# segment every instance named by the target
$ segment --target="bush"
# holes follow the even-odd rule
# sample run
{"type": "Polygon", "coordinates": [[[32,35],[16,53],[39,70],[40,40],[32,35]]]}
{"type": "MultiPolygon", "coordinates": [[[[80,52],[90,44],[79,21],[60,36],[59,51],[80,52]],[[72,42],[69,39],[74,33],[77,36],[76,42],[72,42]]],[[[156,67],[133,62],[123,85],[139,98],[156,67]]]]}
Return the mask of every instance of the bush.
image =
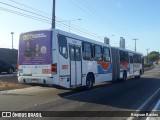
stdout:
{"type": "Polygon", "coordinates": [[[149,64],[144,64],[144,68],[147,68],[152,66],[149,64]]]}

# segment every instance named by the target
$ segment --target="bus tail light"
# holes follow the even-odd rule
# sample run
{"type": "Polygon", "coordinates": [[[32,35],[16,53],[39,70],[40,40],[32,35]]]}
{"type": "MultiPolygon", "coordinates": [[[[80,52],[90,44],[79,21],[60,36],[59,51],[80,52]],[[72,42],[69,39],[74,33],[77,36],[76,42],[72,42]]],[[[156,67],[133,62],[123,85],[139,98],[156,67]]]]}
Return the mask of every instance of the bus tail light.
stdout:
{"type": "Polygon", "coordinates": [[[57,63],[51,65],[51,69],[52,73],[53,73],[57,74],[57,63]]]}

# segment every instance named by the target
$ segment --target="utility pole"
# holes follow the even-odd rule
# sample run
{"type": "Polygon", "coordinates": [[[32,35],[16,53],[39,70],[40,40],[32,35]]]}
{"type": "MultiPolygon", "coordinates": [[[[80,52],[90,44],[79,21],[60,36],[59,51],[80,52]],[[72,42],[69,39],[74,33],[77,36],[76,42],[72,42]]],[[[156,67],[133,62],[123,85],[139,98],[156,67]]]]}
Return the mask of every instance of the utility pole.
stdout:
{"type": "Polygon", "coordinates": [[[52,28],[56,29],[55,28],[55,0],[53,0],[53,4],[52,13],[52,28]]]}
{"type": "Polygon", "coordinates": [[[135,53],[136,51],[136,41],[139,39],[133,39],[131,40],[135,40],[135,53]]]}
{"type": "Polygon", "coordinates": [[[147,58],[146,59],[147,61],[146,61],[148,65],[148,51],[150,49],[146,49],[147,51],[147,58]]]}
{"type": "Polygon", "coordinates": [[[14,32],[11,32],[12,38],[12,50],[13,48],[13,36],[14,32]]]}

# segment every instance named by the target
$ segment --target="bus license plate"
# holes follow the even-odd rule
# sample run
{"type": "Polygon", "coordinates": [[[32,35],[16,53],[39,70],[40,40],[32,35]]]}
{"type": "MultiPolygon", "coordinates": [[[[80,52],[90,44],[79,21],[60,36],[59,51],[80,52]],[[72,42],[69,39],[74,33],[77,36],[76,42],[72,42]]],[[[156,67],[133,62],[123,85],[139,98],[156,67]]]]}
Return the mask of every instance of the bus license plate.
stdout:
{"type": "Polygon", "coordinates": [[[32,79],[32,83],[38,83],[38,79],[32,79]]]}

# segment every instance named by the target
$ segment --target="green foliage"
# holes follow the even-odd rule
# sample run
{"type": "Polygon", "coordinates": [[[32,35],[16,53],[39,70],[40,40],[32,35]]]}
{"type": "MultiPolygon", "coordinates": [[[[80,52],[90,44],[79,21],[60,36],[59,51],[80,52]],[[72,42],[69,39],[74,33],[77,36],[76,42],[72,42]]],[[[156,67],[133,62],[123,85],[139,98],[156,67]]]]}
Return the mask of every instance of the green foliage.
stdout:
{"type": "Polygon", "coordinates": [[[148,55],[148,60],[151,61],[155,61],[159,60],[159,52],[153,51],[148,55]]]}

